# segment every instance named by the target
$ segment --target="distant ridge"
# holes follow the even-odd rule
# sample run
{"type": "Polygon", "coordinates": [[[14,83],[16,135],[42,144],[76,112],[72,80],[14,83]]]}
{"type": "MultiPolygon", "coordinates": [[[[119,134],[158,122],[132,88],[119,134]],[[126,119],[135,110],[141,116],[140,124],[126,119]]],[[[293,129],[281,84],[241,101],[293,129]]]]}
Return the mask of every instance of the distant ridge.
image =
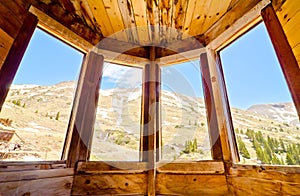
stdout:
{"type": "Polygon", "coordinates": [[[294,104],[290,102],[286,103],[276,103],[264,104],[260,104],[254,105],[248,108],[247,111],[250,111],[254,113],[259,114],[265,117],[278,121],[294,125],[296,125],[300,126],[299,120],[297,114],[294,104]]]}

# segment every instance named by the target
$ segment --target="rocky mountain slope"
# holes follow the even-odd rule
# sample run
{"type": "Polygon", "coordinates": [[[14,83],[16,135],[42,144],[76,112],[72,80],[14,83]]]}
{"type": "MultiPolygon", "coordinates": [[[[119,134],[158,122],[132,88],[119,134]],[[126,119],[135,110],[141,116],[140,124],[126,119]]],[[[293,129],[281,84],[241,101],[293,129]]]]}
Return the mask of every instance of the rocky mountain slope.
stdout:
{"type": "MultiPolygon", "coordinates": [[[[10,141],[0,141],[0,159],[9,160],[56,160],[60,158],[73,100],[75,86],[73,82],[63,82],[56,85],[48,86],[26,85],[13,85],[10,91],[5,104],[0,114],[0,118],[12,120],[9,126],[0,123],[0,130],[12,130],[16,132],[10,141]]],[[[139,160],[140,122],[141,100],[141,89],[120,89],[100,90],[91,154],[91,160],[139,160]]],[[[207,129],[205,104],[202,99],[183,95],[163,90],[161,99],[162,129],[162,159],[167,160],[196,160],[211,159],[209,135],[207,129]]],[[[256,135],[260,132],[263,138],[271,138],[275,145],[275,140],[282,140],[284,147],[288,148],[290,144],[300,143],[299,124],[295,110],[290,103],[255,105],[246,110],[231,108],[232,115],[241,154],[241,161],[247,163],[263,162],[257,159],[257,145],[255,146],[256,135]],[[243,144],[247,150],[250,156],[245,156],[245,150],[241,151],[243,144]]],[[[273,150],[271,159],[276,157],[283,160],[283,164],[287,164],[286,159],[289,150],[284,151],[277,146],[273,150]]],[[[263,151],[265,147],[262,140],[260,145],[263,151]]]]}

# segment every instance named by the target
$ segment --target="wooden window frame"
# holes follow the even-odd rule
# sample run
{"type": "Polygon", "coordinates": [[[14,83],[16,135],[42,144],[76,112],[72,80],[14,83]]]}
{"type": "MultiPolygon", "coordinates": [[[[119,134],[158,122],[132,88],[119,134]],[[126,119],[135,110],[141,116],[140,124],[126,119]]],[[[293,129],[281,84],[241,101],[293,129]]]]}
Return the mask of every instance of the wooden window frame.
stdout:
{"type": "MultiPolygon", "coordinates": [[[[207,46],[207,53],[210,58],[209,68],[212,73],[211,77],[213,86],[213,92],[217,93],[220,92],[218,96],[214,98],[217,104],[221,109],[223,105],[223,112],[216,116],[222,116],[227,125],[220,129],[221,141],[225,134],[226,141],[220,142],[222,143],[223,155],[226,170],[232,167],[237,169],[243,167],[262,167],[261,165],[248,165],[239,163],[239,153],[237,147],[234,130],[232,124],[232,119],[230,111],[230,104],[229,104],[220,55],[220,51],[243,35],[249,32],[254,27],[263,21],[266,26],[267,30],[281,67],[283,74],[288,86],[299,117],[300,119],[300,86],[298,81],[300,81],[300,70],[296,59],[283,30],[280,22],[278,19],[274,6],[272,3],[266,5],[262,2],[246,14],[249,22],[245,24],[243,19],[238,20],[235,24],[214,40],[207,46]],[[215,99],[219,97],[219,101],[215,99]]],[[[263,167],[268,167],[269,169],[284,170],[288,166],[282,165],[283,166],[264,165],[263,167]]],[[[225,125],[219,122],[218,125],[225,125]]],[[[293,166],[299,168],[300,166],[293,166]]]]}

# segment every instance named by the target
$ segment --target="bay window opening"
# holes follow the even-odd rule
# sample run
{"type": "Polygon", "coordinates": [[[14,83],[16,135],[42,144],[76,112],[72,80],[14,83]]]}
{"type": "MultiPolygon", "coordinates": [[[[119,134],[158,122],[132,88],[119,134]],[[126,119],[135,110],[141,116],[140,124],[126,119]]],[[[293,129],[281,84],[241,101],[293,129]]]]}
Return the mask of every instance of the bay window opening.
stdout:
{"type": "Polygon", "coordinates": [[[105,63],[99,95],[93,138],[90,160],[99,161],[139,161],[140,132],[141,105],[142,89],[142,68],[130,67],[109,63],[105,63]]]}
{"type": "Polygon", "coordinates": [[[72,106],[76,84],[80,66],[83,58],[83,54],[72,48],[41,30],[37,28],[34,33],[11,86],[0,114],[0,160],[7,161],[29,161],[60,160],[72,106]]]}
{"type": "Polygon", "coordinates": [[[292,165],[299,165],[300,149],[300,139],[299,134],[300,124],[297,112],[289,91],[287,85],[265,27],[263,23],[261,23],[229,46],[224,49],[220,52],[229,98],[233,123],[239,152],[241,159],[241,163],[250,164],[292,165]]]}
{"type": "Polygon", "coordinates": [[[161,94],[162,136],[162,160],[191,161],[208,160],[212,159],[210,142],[209,137],[206,114],[206,110],[203,93],[200,69],[199,60],[178,64],[170,66],[162,67],[162,90],[161,94]]]}

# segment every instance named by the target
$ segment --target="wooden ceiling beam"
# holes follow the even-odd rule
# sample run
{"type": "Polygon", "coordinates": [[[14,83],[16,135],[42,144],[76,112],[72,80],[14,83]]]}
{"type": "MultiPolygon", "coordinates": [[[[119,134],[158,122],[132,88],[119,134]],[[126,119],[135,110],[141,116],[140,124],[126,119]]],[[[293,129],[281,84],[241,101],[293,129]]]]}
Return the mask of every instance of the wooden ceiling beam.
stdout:
{"type": "Polygon", "coordinates": [[[65,26],[81,37],[89,42],[94,45],[96,44],[103,39],[102,33],[94,26],[92,27],[88,25],[83,16],[79,16],[74,13],[73,9],[75,9],[69,3],[67,7],[65,3],[63,4],[61,1],[57,0],[32,0],[32,5],[46,14],[65,26]]]}

